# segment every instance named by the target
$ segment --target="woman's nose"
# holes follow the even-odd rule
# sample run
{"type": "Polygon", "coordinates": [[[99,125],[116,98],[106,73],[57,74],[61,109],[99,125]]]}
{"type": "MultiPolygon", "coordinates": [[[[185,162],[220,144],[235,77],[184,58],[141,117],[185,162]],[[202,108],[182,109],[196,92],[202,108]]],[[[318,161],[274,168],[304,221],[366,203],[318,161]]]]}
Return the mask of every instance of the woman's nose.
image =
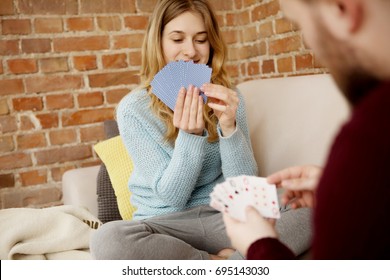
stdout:
{"type": "Polygon", "coordinates": [[[195,56],[196,54],[196,50],[193,42],[189,42],[182,47],[184,47],[183,50],[183,54],[188,57],[191,58],[195,56]]]}

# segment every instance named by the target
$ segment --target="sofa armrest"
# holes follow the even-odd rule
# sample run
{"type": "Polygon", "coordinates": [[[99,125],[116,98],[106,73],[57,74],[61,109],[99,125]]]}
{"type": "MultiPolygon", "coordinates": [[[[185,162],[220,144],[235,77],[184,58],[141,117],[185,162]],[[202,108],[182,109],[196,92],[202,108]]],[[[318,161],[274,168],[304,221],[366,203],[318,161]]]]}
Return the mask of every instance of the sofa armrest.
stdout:
{"type": "Polygon", "coordinates": [[[93,214],[97,217],[98,216],[97,193],[97,178],[100,166],[93,166],[91,167],[86,167],[69,170],[64,173],[62,179],[63,203],[66,205],[78,205],[86,208],[93,214]]]}

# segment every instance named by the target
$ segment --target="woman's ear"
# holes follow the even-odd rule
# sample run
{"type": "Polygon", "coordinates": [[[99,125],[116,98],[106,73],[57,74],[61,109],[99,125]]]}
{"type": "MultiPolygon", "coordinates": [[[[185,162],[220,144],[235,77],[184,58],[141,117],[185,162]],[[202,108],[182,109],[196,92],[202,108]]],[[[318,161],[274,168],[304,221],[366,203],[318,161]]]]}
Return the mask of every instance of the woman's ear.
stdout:
{"type": "Polygon", "coordinates": [[[321,14],[325,24],[334,36],[340,39],[344,39],[350,36],[359,31],[362,25],[363,21],[363,5],[365,5],[361,2],[366,0],[330,0],[326,1],[320,1],[319,5],[321,14]]]}

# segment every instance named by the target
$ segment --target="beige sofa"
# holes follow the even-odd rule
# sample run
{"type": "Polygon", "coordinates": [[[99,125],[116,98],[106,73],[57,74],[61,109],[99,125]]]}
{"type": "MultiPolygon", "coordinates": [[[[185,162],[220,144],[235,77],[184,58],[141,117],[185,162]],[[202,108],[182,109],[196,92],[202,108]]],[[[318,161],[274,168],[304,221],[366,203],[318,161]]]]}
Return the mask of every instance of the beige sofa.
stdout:
{"type": "MultiPolygon", "coordinates": [[[[332,79],[328,74],[315,75],[281,78],[261,79],[245,82],[238,85],[246,101],[247,115],[254,152],[259,168],[260,176],[266,176],[273,172],[289,166],[300,164],[313,164],[322,165],[326,159],[329,147],[341,124],[345,121],[349,114],[349,108],[339,92],[332,79]]],[[[70,170],[64,173],[62,183],[64,204],[86,206],[92,214],[98,216],[97,210],[96,179],[99,170],[99,166],[70,170]]]]}

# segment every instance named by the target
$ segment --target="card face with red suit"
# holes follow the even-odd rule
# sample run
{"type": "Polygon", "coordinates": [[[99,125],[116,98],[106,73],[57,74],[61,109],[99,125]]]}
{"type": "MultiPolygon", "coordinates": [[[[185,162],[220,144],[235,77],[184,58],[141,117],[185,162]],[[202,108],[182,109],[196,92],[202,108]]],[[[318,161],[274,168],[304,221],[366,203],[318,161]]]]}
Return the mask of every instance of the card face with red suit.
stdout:
{"type": "Polygon", "coordinates": [[[246,220],[245,210],[247,206],[252,206],[262,215],[266,218],[272,218],[276,219],[280,218],[280,211],[276,186],[267,183],[266,178],[251,176],[239,176],[237,177],[227,178],[225,182],[216,185],[213,191],[210,195],[211,199],[210,206],[223,213],[226,213],[237,220],[244,221],[246,220]]]}

